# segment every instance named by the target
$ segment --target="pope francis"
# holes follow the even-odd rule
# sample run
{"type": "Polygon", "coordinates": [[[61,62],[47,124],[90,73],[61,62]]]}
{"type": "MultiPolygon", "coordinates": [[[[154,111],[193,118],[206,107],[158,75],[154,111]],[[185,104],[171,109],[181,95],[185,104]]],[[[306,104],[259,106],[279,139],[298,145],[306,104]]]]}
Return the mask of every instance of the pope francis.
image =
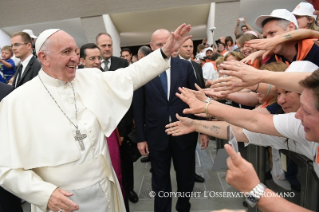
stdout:
{"type": "Polygon", "coordinates": [[[36,51],[42,67],[37,77],[17,89],[5,98],[0,105],[0,185],[7,190],[21,198],[31,203],[33,212],[45,211],[64,212],[72,211],[91,212],[123,212],[125,209],[119,184],[111,164],[108,148],[104,137],[110,135],[126,112],[131,104],[133,91],[159,75],[169,67],[169,56],[185,41],[192,36],[185,36],[190,30],[190,26],[183,24],[173,32],[165,45],[148,56],[128,67],[114,72],[102,72],[97,69],[76,69],[78,58],[75,52],[76,44],[73,38],[64,31],[56,29],[47,30],[41,33],[36,42],[36,51]]]}

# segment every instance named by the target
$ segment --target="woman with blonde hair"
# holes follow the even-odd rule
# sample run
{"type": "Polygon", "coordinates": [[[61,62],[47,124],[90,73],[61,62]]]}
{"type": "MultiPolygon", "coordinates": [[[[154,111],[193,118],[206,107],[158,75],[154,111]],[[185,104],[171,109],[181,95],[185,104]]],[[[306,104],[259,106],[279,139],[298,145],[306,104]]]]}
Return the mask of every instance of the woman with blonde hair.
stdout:
{"type": "Polygon", "coordinates": [[[312,14],[315,10],[312,4],[311,4],[307,2],[300,2],[292,12],[295,16],[297,20],[299,29],[300,28],[303,28],[310,29],[318,31],[319,29],[316,25],[316,20],[317,16],[312,14]]]}

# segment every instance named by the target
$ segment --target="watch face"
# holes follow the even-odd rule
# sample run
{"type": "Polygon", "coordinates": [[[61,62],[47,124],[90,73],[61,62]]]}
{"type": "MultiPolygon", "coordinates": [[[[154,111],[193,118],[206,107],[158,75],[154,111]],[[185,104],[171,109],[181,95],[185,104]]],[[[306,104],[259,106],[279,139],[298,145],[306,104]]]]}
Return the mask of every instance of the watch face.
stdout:
{"type": "Polygon", "coordinates": [[[257,201],[255,197],[251,195],[250,194],[247,198],[250,202],[254,204],[258,202],[257,201]]]}

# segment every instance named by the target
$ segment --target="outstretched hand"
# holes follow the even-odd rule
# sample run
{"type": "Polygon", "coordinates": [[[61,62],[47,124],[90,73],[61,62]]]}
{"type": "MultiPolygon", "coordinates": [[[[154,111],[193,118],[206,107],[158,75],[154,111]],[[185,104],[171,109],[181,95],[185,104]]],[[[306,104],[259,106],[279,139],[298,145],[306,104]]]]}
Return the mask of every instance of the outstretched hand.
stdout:
{"type": "Polygon", "coordinates": [[[167,57],[170,57],[172,53],[178,50],[178,49],[184,42],[192,37],[190,34],[190,36],[186,36],[189,31],[191,30],[191,26],[184,23],[185,24],[180,25],[174,32],[172,32],[166,43],[162,48],[162,50],[167,57]]]}
{"type": "Polygon", "coordinates": [[[190,90],[193,92],[197,99],[199,99],[199,100],[204,102],[207,98],[207,96],[205,94],[205,90],[200,87],[196,84],[195,83],[195,88],[196,86],[197,91],[194,90],[190,90]]]}
{"type": "Polygon", "coordinates": [[[253,67],[237,61],[227,61],[221,64],[221,66],[226,70],[220,70],[221,73],[229,76],[233,76],[238,78],[242,80],[242,82],[239,82],[233,85],[235,87],[248,87],[256,84],[262,81],[262,77],[264,72],[265,71],[257,69],[253,67]]]}
{"type": "Polygon", "coordinates": [[[241,60],[241,62],[248,64],[246,63],[252,63],[258,58],[263,57],[266,52],[265,50],[260,50],[252,53],[248,56],[241,60]]]}
{"type": "Polygon", "coordinates": [[[186,109],[183,110],[183,113],[186,114],[195,114],[205,112],[205,103],[197,99],[196,97],[191,90],[188,89],[183,87],[184,88],[179,87],[179,91],[182,93],[176,93],[177,96],[183,101],[187,104],[188,104],[190,108],[186,109]]]}
{"type": "Polygon", "coordinates": [[[164,127],[168,128],[164,131],[169,135],[178,136],[188,134],[195,131],[194,122],[194,120],[186,117],[182,117],[177,114],[176,113],[176,117],[179,121],[174,122],[169,124],[164,127]]]}
{"type": "MultiPolygon", "coordinates": [[[[212,94],[215,93],[225,97],[229,94],[232,93],[237,92],[247,87],[243,86],[240,86],[237,84],[242,83],[242,80],[236,77],[224,77],[226,78],[221,78],[213,82],[213,85],[210,87],[214,88],[212,94]]],[[[209,95],[208,91],[206,94],[209,95]]]]}
{"type": "Polygon", "coordinates": [[[244,45],[248,47],[254,48],[254,49],[270,51],[276,48],[276,46],[280,44],[281,42],[280,37],[281,39],[282,35],[278,35],[271,38],[263,39],[255,39],[247,41],[246,41],[244,45]]]}

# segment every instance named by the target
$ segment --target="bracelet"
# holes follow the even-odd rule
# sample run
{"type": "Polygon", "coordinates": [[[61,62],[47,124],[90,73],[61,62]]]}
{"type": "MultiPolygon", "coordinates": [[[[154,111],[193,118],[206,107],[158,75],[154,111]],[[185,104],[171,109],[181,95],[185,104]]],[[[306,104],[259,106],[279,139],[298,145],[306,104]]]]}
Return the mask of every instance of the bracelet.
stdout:
{"type": "Polygon", "coordinates": [[[160,50],[160,51],[163,58],[166,59],[168,58],[163,51],[161,47],[160,50]]]}
{"type": "Polygon", "coordinates": [[[257,92],[257,91],[259,87],[259,83],[258,82],[257,87],[254,91],[253,89],[253,92],[257,92]]]}
{"type": "Polygon", "coordinates": [[[269,84],[268,90],[266,94],[267,95],[270,93],[271,87],[273,85],[269,84]]]}
{"type": "Polygon", "coordinates": [[[208,107],[210,103],[209,101],[206,105],[205,110],[205,112],[208,119],[210,115],[208,112],[208,107]]]}

